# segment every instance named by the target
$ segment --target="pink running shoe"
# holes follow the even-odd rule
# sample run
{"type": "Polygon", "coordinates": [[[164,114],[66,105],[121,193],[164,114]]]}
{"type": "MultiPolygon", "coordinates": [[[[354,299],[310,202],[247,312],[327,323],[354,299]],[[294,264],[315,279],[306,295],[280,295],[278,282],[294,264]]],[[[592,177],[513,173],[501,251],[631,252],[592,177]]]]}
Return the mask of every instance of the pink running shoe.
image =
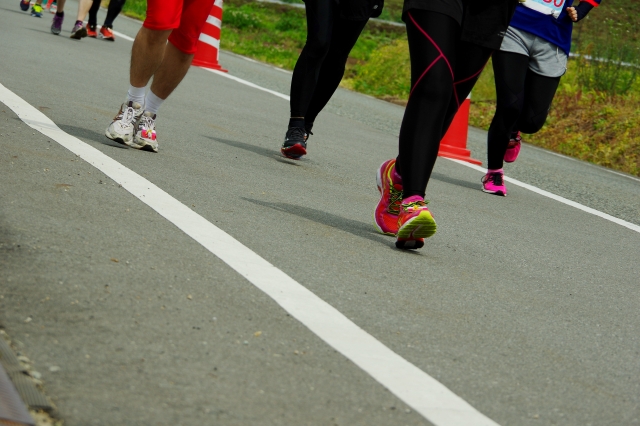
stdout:
{"type": "Polygon", "coordinates": [[[507,196],[507,191],[506,187],[504,183],[504,176],[501,168],[499,171],[490,171],[482,178],[483,188],[483,192],[503,196],[507,196]]]}
{"type": "Polygon", "coordinates": [[[400,213],[398,217],[398,228],[396,247],[400,249],[418,249],[424,247],[424,238],[430,237],[436,233],[437,226],[431,213],[427,207],[427,203],[418,196],[414,196],[403,200],[400,213]]]}
{"type": "Polygon", "coordinates": [[[400,212],[400,206],[402,199],[402,184],[393,184],[392,175],[396,160],[395,158],[382,163],[378,170],[377,175],[377,186],[381,196],[378,204],[374,212],[374,222],[377,230],[383,234],[395,236],[398,230],[398,215],[400,212]]]}
{"type": "Polygon", "coordinates": [[[519,154],[521,147],[521,135],[519,131],[514,134],[512,134],[511,138],[508,144],[504,157],[504,161],[508,163],[515,162],[519,154]]]}

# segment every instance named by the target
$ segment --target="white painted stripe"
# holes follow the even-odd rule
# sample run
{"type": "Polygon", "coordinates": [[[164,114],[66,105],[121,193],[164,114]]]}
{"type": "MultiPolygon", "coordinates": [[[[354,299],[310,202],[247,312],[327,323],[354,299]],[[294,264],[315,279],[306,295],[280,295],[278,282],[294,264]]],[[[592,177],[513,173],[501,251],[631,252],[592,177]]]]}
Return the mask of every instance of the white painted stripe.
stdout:
{"type": "Polygon", "coordinates": [[[289,101],[290,97],[286,95],[280,93],[260,86],[250,82],[231,75],[230,74],[206,68],[203,69],[214,73],[221,76],[235,81],[253,88],[269,93],[286,100],[289,101]]]}
{"type": "Polygon", "coordinates": [[[122,33],[112,30],[113,34],[120,38],[130,41],[134,41],[134,38],[128,36],[122,33]]]}
{"type": "Polygon", "coordinates": [[[269,296],[285,310],[328,344],[370,375],[416,411],[437,426],[498,426],[495,422],[485,416],[432,377],[404,359],[363,330],[337,310],[290,277],[226,233],[149,181],[91,146],[61,130],[56,124],[34,107],[0,84],[0,101],[14,111],[26,124],[55,141],[101,171],[192,238],[269,296]]]}
{"type": "MultiPolygon", "coordinates": [[[[640,226],[634,224],[615,217],[586,206],[549,192],[534,186],[509,177],[505,176],[505,181],[521,187],[554,200],[602,218],[632,230],[636,232],[640,233],[640,226]]],[[[476,165],[459,160],[448,158],[446,159],[484,173],[487,173],[486,169],[476,165]]]]}
{"type": "Polygon", "coordinates": [[[214,5],[216,7],[222,8],[223,6],[223,0],[215,0],[214,5]]]}
{"type": "Polygon", "coordinates": [[[220,41],[219,40],[212,37],[203,33],[201,33],[199,37],[199,40],[209,45],[214,47],[219,50],[220,41]]]}
{"type": "Polygon", "coordinates": [[[211,15],[209,15],[206,21],[207,23],[216,27],[217,28],[221,28],[222,21],[219,19],[211,15]]]}

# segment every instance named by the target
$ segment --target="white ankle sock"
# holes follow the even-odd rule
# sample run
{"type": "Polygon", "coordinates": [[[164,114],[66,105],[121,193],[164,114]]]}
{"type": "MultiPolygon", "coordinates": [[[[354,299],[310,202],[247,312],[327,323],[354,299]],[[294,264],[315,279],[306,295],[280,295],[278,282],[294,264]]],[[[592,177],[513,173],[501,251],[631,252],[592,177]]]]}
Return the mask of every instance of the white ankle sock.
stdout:
{"type": "Polygon", "coordinates": [[[160,107],[164,101],[164,99],[162,99],[157,96],[150,90],[147,94],[145,100],[145,110],[154,114],[157,114],[160,107]]]}
{"type": "Polygon", "coordinates": [[[127,96],[127,102],[131,101],[139,103],[140,105],[144,105],[145,97],[145,93],[146,87],[139,87],[141,88],[135,87],[130,85],[127,96]]]}

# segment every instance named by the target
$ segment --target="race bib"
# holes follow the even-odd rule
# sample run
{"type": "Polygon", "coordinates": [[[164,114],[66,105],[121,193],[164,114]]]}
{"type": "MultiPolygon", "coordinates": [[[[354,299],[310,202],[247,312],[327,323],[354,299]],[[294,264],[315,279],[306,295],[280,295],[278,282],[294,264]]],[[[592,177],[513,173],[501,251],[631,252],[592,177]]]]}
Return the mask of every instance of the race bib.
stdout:
{"type": "Polygon", "coordinates": [[[526,7],[547,15],[551,15],[557,19],[562,11],[563,7],[565,3],[565,0],[524,0],[526,1],[519,3],[526,7]]]}

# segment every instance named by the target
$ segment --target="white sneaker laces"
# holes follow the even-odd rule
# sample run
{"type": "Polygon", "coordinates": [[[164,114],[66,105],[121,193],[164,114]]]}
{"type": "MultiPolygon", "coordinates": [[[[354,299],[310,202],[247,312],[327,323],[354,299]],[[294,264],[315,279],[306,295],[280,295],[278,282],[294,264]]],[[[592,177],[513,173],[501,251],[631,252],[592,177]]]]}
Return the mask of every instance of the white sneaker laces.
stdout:
{"type": "Polygon", "coordinates": [[[153,118],[149,116],[143,115],[140,119],[139,127],[141,127],[145,129],[153,129],[155,125],[154,119],[153,118]]]}

